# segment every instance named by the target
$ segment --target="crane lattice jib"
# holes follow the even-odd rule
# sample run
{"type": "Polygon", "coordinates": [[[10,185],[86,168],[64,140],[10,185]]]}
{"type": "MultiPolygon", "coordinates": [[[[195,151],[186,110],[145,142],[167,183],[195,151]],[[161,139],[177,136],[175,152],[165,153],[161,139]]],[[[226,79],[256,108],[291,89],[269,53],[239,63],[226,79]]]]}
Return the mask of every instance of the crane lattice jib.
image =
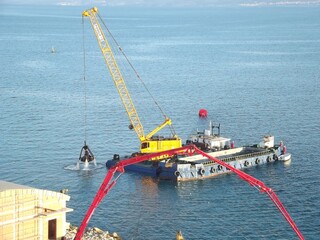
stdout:
{"type": "Polygon", "coordinates": [[[96,16],[98,12],[98,8],[93,8],[88,10],[84,11],[82,15],[89,18],[99,45],[111,75],[119,94],[130,120],[133,128],[141,141],[145,140],[144,130],[139,118],[138,114],[134,106],[131,98],[116,61],[112,51],[103,31],[99,22],[96,16]]]}

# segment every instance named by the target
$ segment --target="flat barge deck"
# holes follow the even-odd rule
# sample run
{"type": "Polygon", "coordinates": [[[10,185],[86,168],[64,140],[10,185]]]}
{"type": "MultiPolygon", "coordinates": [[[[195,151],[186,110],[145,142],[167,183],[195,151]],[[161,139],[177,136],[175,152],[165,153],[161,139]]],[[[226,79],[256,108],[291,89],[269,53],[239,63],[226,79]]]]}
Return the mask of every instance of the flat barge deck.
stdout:
{"type": "MultiPolygon", "coordinates": [[[[264,136],[263,140],[260,144],[256,144],[251,146],[234,147],[234,143],[228,138],[220,137],[220,124],[219,126],[219,134],[213,134],[213,128],[210,123],[211,129],[196,133],[190,136],[190,140],[187,141],[187,144],[195,144],[211,156],[219,159],[237,169],[243,169],[277,161],[283,159],[283,155],[287,158],[292,156],[286,152],[286,148],[281,141],[279,145],[274,145],[274,137],[269,135],[264,136]]],[[[153,161],[151,160],[125,167],[125,170],[133,171],[153,176],[162,179],[180,181],[185,181],[209,178],[225,173],[230,172],[227,168],[216,163],[199,154],[191,156],[177,156],[158,161],[153,161]]],[[[116,164],[117,162],[131,157],[132,156],[127,156],[121,159],[119,155],[115,154],[113,159],[106,162],[106,166],[109,168],[116,164]]]]}

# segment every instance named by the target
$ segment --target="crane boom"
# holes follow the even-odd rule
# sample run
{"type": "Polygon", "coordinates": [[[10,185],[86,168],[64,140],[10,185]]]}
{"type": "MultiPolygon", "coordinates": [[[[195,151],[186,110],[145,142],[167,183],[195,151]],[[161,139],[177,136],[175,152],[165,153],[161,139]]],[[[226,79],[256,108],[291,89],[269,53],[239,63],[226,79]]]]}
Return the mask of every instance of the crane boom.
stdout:
{"type": "Polygon", "coordinates": [[[146,139],[150,139],[153,135],[167,125],[171,125],[171,119],[167,118],[166,118],[164,122],[162,123],[152,131],[146,136],[146,139]]]}
{"type": "Polygon", "coordinates": [[[225,167],[231,171],[235,173],[242,179],[248,182],[252,186],[258,188],[262,193],[266,193],[284,217],[299,238],[300,240],[304,240],[304,237],[280,200],[272,189],[268,187],[261,181],[241,171],[222,161],[207,154],[199,149],[194,145],[186,145],[186,146],[179,148],[156,153],[153,153],[134,157],[120,161],[115,165],[110,168],[98,191],[83,220],[79,227],[76,235],[74,240],[80,240],[95,210],[103,199],[115,184],[120,175],[113,179],[116,172],[122,173],[125,171],[124,167],[134,164],[145,161],[151,158],[156,158],[161,155],[174,156],[172,155],[185,154],[191,155],[195,153],[200,154],[214,162],[219,164],[225,167]]]}
{"type": "Polygon", "coordinates": [[[98,13],[98,9],[95,7],[85,11],[81,14],[85,17],[89,17],[90,21],[101,50],[107,65],[110,73],[115,84],[121,99],[124,106],[131,122],[131,124],[135,131],[138,137],[141,141],[145,140],[144,131],[137,112],[134,106],[131,98],[123,78],[121,73],[119,69],[113,53],[97,18],[96,15],[98,13]]]}
{"type": "Polygon", "coordinates": [[[174,134],[174,136],[165,138],[161,137],[153,137],[155,133],[159,131],[167,125],[171,125],[171,120],[166,117],[164,122],[158,126],[148,134],[145,136],[143,127],[141,123],[137,112],[135,108],[124,80],[117,64],[115,57],[104,33],[101,27],[101,25],[97,17],[98,13],[98,9],[94,7],[83,12],[81,16],[89,18],[97,40],[102,53],[109,71],[119,94],[122,102],[129,117],[130,123],[129,127],[134,129],[141,143],[140,148],[140,153],[147,153],[158,152],[170,149],[178,148],[182,146],[182,142],[180,138],[174,134]]]}

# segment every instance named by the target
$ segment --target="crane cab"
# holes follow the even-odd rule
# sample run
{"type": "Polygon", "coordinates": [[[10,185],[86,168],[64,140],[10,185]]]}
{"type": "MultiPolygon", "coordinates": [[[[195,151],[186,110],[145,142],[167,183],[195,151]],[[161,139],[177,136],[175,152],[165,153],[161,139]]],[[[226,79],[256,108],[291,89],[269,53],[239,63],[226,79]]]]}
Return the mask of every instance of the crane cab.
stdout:
{"type": "Polygon", "coordinates": [[[180,138],[176,137],[165,138],[160,136],[153,136],[151,139],[145,140],[141,143],[140,148],[140,152],[145,154],[146,153],[152,153],[159,152],[176,148],[180,148],[182,146],[182,142],[180,138]]]}

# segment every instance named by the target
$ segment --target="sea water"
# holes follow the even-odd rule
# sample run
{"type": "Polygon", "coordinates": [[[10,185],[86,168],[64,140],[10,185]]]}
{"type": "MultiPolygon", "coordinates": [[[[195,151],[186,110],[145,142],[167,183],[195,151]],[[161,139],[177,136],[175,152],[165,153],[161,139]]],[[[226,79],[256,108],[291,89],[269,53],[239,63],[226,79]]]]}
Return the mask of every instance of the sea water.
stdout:
{"type": "MultiPolygon", "coordinates": [[[[185,140],[197,127],[202,131],[210,119],[221,124],[222,135],[233,138],[236,145],[259,143],[265,134],[274,134],[277,141],[283,140],[292,156],[290,164],[279,162],[248,169],[247,173],[263,181],[277,193],[306,239],[317,239],[320,234],[319,142],[320,28],[320,6],[255,7],[179,8],[152,8],[100,7],[100,14],[163,111],[171,118],[177,134],[185,140]],[[197,115],[200,107],[209,111],[208,120],[199,120],[197,115]]],[[[0,122],[1,180],[56,191],[67,188],[72,199],[66,204],[75,211],[67,214],[67,220],[76,226],[80,224],[107,171],[102,165],[116,153],[124,155],[138,150],[139,142],[134,132],[128,130],[129,121],[105,64],[87,19],[81,20],[82,7],[26,6],[0,5],[0,38],[1,70],[0,93],[1,111],[0,122]],[[76,165],[85,139],[96,156],[98,167],[87,171],[77,170],[76,165]]],[[[293,231],[266,195],[259,192],[233,174],[229,174],[206,180],[179,183],[163,181],[129,172],[123,175],[94,213],[89,225],[116,232],[125,239],[174,239],[176,230],[181,230],[186,239],[296,239],[293,231]]],[[[141,81],[131,81],[128,73],[128,86],[146,133],[165,120],[144,88],[139,88],[141,81]]]]}

